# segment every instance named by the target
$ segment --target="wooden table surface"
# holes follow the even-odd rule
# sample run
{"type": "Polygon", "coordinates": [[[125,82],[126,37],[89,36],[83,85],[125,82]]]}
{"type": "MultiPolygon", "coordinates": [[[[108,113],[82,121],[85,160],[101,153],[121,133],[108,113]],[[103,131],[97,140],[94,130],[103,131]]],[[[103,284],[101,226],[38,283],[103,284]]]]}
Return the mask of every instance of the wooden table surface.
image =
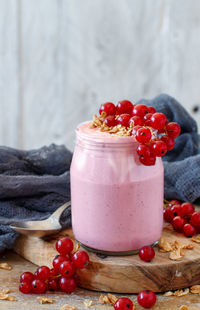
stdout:
{"type": "MultiPolygon", "coordinates": [[[[0,262],[6,262],[11,265],[12,265],[13,269],[11,270],[6,270],[0,269],[0,288],[8,288],[12,290],[10,294],[16,297],[18,301],[6,301],[0,300],[0,310],[22,310],[20,309],[29,310],[36,310],[43,309],[56,310],[60,310],[61,306],[65,304],[76,306],[78,310],[80,309],[103,310],[111,310],[114,308],[110,305],[101,305],[98,300],[101,293],[89,291],[88,290],[78,289],[73,294],[69,295],[62,293],[54,293],[42,295],[43,296],[52,297],[56,302],[52,304],[46,304],[40,305],[37,299],[37,295],[25,295],[21,294],[18,290],[19,278],[20,274],[26,271],[30,271],[35,272],[36,266],[29,262],[25,260],[16,254],[12,252],[7,252],[0,258],[0,262]],[[84,305],[84,300],[87,299],[93,300],[94,305],[87,309],[84,305]]],[[[178,309],[183,305],[187,305],[190,310],[195,310],[200,309],[200,295],[189,294],[185,296],[181,297],[165,297],[161,294],[157,294],[157,302],[153,309],[154,310],[158,309],[163,310],[174,310],[178,309]]],[[[137,304],[136,299],[136,295],[127,295],[133,302],[138,310],[142,308],[137,304]]]]}

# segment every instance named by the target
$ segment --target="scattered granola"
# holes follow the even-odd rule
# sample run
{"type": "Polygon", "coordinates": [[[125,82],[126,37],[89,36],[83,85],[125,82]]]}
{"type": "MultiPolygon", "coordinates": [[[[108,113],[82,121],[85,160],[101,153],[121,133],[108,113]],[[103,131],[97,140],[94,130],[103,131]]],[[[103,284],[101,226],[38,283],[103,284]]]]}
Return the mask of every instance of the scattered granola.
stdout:
{"type": "Polygon", "coordinates": [[[200,285],[195,285],[191,287],[190,288],[190,292],[193,294],[200,294],[200,285]]]}
{"type": "Polygon", "coordinates": [[[10,289],[6,289],[0,288],[0,295],[3,294],[7,294],[11,292],[11,290],[10,289]]]}
{"type": "Polygon", "coordinates": [[[93,305],[93,301],[88,299],[84,300],[84,304],[86,308],[87,306],[87,308],[92,306],[93,305]]]}
{"type": "Polygon", "coordinates": [[[11,266],[7,263],[0,263],[0,269],[11,270],[12,268],[12,266],[11,266]]]}
{"type": "Polygon", "coordinates": [[[169,254],[169,258],[172,260],[179,260],[184,256],[181,250],[181,248],[179,248],[174,250],[169,254]]]}
{"type": "Polygon", "coordinates": [[[110,294],[106,295],[108,296],[104,295],[100,295],[99,300],[99,301],[101,304],[105,304],[107,303],[113,305],[114,305],[118,298],[114,295],[110,294]]]}
{"type": "Polygon", "coordinates": [[[40,304],[44,304],[49,303],[51,304],[55,302],[56,301],[50,298],[41,296],[42,297],[37,297],[37,301],[38,300],[40,304]]]}
{"type": "Polygon", "coordinates": [[[172,243],[163,238],[161,238],[158,245],[159,245],[159,248],[161,252],[171,252],[173,249],[172,243]]]}
{"type": "Polygon", "coordinates": [[[0,294],[0,300],[16,301],[17,300],[16,297],[12,296],[10,296],[7,294],[0,294]]]}
{"type": "Polygon", "coordinates": [[[62,310],[76,310],[77,308],[78,307],[74,306],[71,305],[66,304],[64,305],[59,309],[62,310]]]}
{"type": "Polygon", "coordinates": [[[189,288],[187,288],[183,290],[177,290],[173,292],[171,291],[169,291],[163,294],[163,296],[168,297],[172,296],[176,296],[179,297],[184,296],[188,294],[189,294],[190,291],[189,288]]]}
{"type": "Polygon", "coordinates": [[[196,235],[198,236],[193,236],[191,239],[193,242],[200,243],[200,235],[196,235]]]}
{"type": "Polygon", "coordinates": [[[169,257],[169,259],[174,260],[179,260],[183,257],[185,253],[184,254],[184,249],[186,249],[190,250],[194,248],[194,247],[191,243],[187,244],[181,244],[178,240],[170,241],[165,240],[167,239],[161,238],[159,242],[159,246],[160,252],[170,252],[169,257]]]}
{"type": "Polygon", "coordinates": [[[162,295],[166,297],[173,296],[174,293],[171,291],[167,291],[169,292],[166,292],[162,295]]]}
{"type": "Polygon", "coordinates": [[[181,305],[179,309],[180,310],[189,310],[190,308],[189,307],[185,305],[181,305]]]}
{"type": "Polygon", "coordinates": [[[183,290],[178,290],[174,292],[174,296],[178,296],[179,297],[184,296],[188,294],[189,294],[189,288],[187,288],[183,290]]]}

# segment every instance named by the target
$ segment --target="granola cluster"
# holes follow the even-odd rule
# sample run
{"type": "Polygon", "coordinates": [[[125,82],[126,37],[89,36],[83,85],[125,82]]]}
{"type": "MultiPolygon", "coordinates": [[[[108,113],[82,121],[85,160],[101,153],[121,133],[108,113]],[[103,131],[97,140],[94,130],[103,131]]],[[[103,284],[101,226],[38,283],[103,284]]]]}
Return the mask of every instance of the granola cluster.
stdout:
{"type": "MultiPolygon", "coordinates": [[[[104,112],[102,112],[100,116],[97,116],[96,113],[93,117],[93,120],[90,125],[90,128],[98,128],[101,130],[99,131],[105,132],[118,136],[125,136],[123,137],[131,136],[131,133],[133,129],[133,126],[129,127],[122,126],[121,124],[115,125],[117,126],[112,126],[110,127],[105,124],[106,113],[104,112]]],[[[120,116],[118,115],[115,117],[117,121],[117,118],[120,116]]]]}

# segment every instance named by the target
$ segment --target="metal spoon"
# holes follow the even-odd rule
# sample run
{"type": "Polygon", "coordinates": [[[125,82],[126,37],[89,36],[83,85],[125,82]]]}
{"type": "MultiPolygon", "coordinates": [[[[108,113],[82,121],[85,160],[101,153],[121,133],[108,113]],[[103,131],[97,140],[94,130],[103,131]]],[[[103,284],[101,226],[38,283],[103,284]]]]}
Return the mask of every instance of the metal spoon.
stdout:
{"type": "Polygon", "coordinates": [[[30,235],[36,237],[43,237],[49,235],[54,234],[61,230],[62,228],[59,221],[61,215],[65,209],[71,205],[71,200],[60,207],[48,218],[44,220],[38,221],[29,221],[15,222],[10,225],[11,228],[16,231],[22,234],[26,235],[30,235]]]}

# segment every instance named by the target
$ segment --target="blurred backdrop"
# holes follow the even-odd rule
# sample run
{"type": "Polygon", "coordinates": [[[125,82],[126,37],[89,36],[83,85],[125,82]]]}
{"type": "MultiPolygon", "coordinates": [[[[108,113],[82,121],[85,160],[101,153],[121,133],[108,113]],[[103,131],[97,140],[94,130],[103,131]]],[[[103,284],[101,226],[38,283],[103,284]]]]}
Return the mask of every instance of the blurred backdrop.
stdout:
{"type": "Polygon", "coordinates": [[[72,150],[74,142],[74,129],[78,123],[90,119],[100,104],[106,101],[116,102],[122,99],[128,99],[134,102],[142,98],[151,98],[162,92],[175,96],[196,119],[200,123],[200,0],[194,0],[84,0],[0,0],[0,144],[21,148],[34,148],[54,142],[59,144],[64,143],[72,150]]]}

